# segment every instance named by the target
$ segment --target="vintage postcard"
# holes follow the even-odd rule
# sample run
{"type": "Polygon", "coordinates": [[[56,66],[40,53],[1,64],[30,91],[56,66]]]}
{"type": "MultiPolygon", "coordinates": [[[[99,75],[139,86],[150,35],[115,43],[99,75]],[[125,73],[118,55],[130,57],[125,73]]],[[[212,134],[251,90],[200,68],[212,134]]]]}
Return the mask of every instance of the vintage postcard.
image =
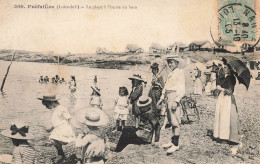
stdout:
{"type": "Polygon", "coordinates": [[[200,164],[213,163],[260,163],[260,113],[259,109],[260,83],[260,0],[15,0],[0,0],[0,159],[0,163],[31,164],[37,163],[46,164],[85,164],[90,163],[125,164],[140,163],[155,164],[196,163],[200,164]]]}

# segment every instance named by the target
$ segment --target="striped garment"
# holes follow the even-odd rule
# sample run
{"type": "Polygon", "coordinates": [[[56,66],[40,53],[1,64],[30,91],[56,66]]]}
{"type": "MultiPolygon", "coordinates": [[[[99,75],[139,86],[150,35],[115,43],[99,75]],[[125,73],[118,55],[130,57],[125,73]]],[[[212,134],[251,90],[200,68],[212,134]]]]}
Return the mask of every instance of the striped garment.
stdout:
{"type": "Polygon", "coordinates": [[[38,163],[36,161],[36,152],[30,145],[26,145],[22,144],[23,145],[20,145],[14,149],[13,154],[14,162],[12,163],[19,164],[34,164],[38,163]]]}

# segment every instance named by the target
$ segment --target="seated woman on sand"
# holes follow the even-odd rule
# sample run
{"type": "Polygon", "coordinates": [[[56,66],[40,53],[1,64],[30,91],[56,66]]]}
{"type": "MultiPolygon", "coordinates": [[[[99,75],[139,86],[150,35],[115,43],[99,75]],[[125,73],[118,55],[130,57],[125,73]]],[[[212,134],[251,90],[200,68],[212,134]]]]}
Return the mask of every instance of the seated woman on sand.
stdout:
{"type": "Polygon", "coordinates": [[[153,112],[152,107],[152,100],[151,98],[146,96],[141,96],[143,97],[140,97],[137,103],[138,106],[140,111],[139,115],[142,122],[138,128],[137,130],[135,127],[126,127],[123,131],[121,136],[120,137],[116,147],[111,148],[112,151],[119,152],[123,150],[127,145],[132,144],[140,145],[143,144],[150,144],[152,143],[153,135],[155,135],[155,137],[153,145],[158,147],[159,146],[160,132],[160,127],[159,120],[155,113],[153,112]]]}

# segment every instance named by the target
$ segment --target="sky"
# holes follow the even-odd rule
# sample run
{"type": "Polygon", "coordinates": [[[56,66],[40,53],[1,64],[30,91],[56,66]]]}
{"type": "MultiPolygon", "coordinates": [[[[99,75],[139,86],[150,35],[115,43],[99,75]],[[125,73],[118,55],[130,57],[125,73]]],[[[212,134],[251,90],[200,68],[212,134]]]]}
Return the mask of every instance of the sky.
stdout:
{"type": "Polygon", "coordinates": [[[213,19],[216,15],[217,5],[215,0],[20,0],[12,1],[0,0],[0,49],[14,49],[44,52],[52,51],[56,53],[95,53],[97,47],[105,47],[108,51],[120,52],[124,51],[127,44],[136,44],[147,51],[149,47],[152,43],[158,43],[165,47],[177,41],[183,42],[187,44],[196,40],[207,40],[213,42],[210,36],[210,26],[213,19]],[[16,4],[31,5],[37,4],[42,5],[46,4],[51,5],[73,5],[77,4],[85,6],[99,5],[104,6],[110,5],[115,6],[127,6],[128,9],[101,9],[97,10],[85,9],[64,9],[60,10],[52,9],[20,9],[12,7],[16,4]],[[129,5],[138,7],[130,10],[129,5]]]}

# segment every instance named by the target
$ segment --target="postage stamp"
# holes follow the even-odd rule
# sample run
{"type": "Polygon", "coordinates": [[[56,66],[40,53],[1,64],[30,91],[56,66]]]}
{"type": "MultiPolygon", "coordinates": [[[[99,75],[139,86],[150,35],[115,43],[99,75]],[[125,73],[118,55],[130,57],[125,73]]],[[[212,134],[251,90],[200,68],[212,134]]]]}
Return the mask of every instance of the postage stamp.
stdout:
{"type": "Polygon", "coordinates": [[[256,41],[256,34],[257,30],[256,25],[256,7],[255,0],[218,0],[218,29],[219,41],[236,41],[243,42],[256,41]]]}

